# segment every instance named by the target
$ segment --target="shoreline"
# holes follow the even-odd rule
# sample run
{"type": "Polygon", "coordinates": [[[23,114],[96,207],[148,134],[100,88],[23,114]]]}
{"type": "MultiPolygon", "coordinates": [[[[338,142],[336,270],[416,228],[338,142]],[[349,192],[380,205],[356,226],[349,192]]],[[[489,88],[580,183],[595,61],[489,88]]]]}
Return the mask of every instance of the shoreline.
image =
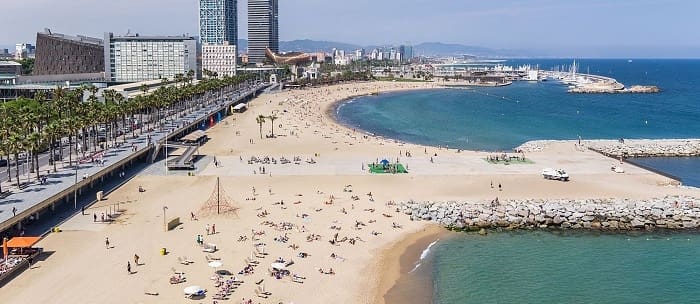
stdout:
{"type": "Polygon", "coordinates": [[[571,143],[552,143],[527,155],[536,165],[504,165],[485,162],[486,153],[441,149],[353,132],[326,112],[332,104],[340,104],[350,96],[365,95],[378,90],[383,92],[434,89],[431,84],[383,83],[350,84],[262,95],[252,102],[248,111],[230,116],[206,132],[211,139],[199,149],[203,157],[195,175],[165,175],[161,161],[155,164],[108,196],[88,212],[98,216],[116,203],[123,202],[121,216],[113,223],[96,223],[90,215],[77,215],[60,226],[62,233],[50,234],[38,244],[54,254],[39,263],[37,269],[25,273],[8,284],[6,299],[10,302],[79,302],[81,298],[90,298],[103,303],[176,302],[182,298],[182,285],[173,285],[167,280],[174,270],[187,272],[187,285],[199,285],[214,291],[207,259],[211,255],[219,258],[233,274],[244,268],[245,282],[235,290],[236,299],[258,297],[260,285],[254,283],[264,279],[270,303],[392,303],[415,299],[401,290],[415,291],[420,296],[430,295],[423,270],[431,269],[429,257],[418,270],[408,275],[427,246],[437,238],[426,232],[433,229],[440,235],[457,234],[427,221],[413,221],[401,211],[401,202],[487,202],[499,196],[500,201],[594,199],[613,197],[643,199],[673,195],[700,197],[698,190],[664,186],[668,179],[633,166],[625,167],[625,174],[610,172],[610,159],[592,151],[576,149],[571,143]],[[392,159],[398,156],[412,172],[404,175],[369,174],[363,165],[380,157],[392,159]],[[288,266],[291,273],[303,277],[304,285],[288,277],[272,278],[265,270],[279,257],[295,261],[288,266]],[[236,211],[228,216],[212,215],[212,194],[220,185],[226,200],[236,211]],[[565,167],[573,179],[568,183],[544,180],[539,172],[542,167],[565,167]],[[194,240],[209,224],[216,225],[216,234],[206,234],[206,244],[217,244],[217,253],[204,252],[194,240]],[[146,263],[138,267],[138,273],[129,274],[124,271],[125,264],[136,252],[146,263]],[[162,231],[164,219],[183,218],[181,226],[171,231],[162,231]],[[256,116],[278,114],[275,122],[258,123],[256,116]],[[124,285],[118,290],[108,288],[116,277],[124,285]],[[141,293],[145,289],[161,293],[157,298],[141,293]],[[186,266],[178,262],[178,257],[194,261],[193,265],[186,266]],[[257,255],[259,241],[264,244],[265,255],[257,255]],[[79,294],[66,292],[70,287],[85,290],[79,294]],[[107,236],[113,246],[106,250],[103,242],[107,236]],[[252,259],[261,265],[258,270],[247,261],[252,259]],[[169,255],[160,255],[160,248],[167,248],[169,255]],[[274,130],[276,137],[264,137],[274,130]],[[198,219],[188,220],[194,211],[198,219]],[[149,190],[139,193],[139,185],[149,190]]]}
{"type": "MultiPolygon", "coordinates": [[[[431,243],[437,240],[441,241],[454,233],[436,224],[430,224],[419,231],[405,235],[404,237],[382,249],[380,255],[375,265],[369,266],[375,269],[371,272],[378,274],[378,278],[374,288],[374,298],[372,303],[383,304],[408,303],[424,303],[420,299],[432,298],[433,293],[432,287],[414,281],[410,282],[406,282],[405,277],[412,275],[410,271],[414,269],[415,263],[419,260],[422,253],[431,243]]],[[[425,262],[421,267],[426,267],[425,262]]]]}
{"type": "MultiPolygon", "coordinates": [[[[592,146],[588,148],[607,156],[614,157],[623,155],[630,157],[691,157],[700,156],[700,138],[639,138],[625,138],[626,143],[620,145],[617,138],[599,138],[580,140],[582,142],[592,146]],[[691,151],[681,151],[683,147],[682,142],[693,146],[691,151]],[[669,142],[678,143],[674,146],[663,146],[669,142]],[[657,150],[661,148],[672,150],[657,150]],[[623,148],[628,145],[627,149],[623,148]]],[[[333,123],[350,131],[357,131],[380,139],[408,144],[420,147],[443,147],[439,145],[435,146],[409,141],[405,141],[388,137],[374,133],[360,126],[356,127],[350,126],[341,121],[337,114],[337,109],[354,99],[367,96],[367,94],[356,94],[329,103],[322,108],[323,114],[333,123]]],[[[576,143],[579,139],[572,138],[568,139],[537,139],[525,141],[512,148],[491,151],[466,148],[458,150],[474,152],[490,152],[515,150],[524,147],[554,143],[576,143]]],[[[455,89],[453,87],[438,85],[427,87],[377,89],[377,94],[396,93],[401,93],[422,90],[455,89]]]]}

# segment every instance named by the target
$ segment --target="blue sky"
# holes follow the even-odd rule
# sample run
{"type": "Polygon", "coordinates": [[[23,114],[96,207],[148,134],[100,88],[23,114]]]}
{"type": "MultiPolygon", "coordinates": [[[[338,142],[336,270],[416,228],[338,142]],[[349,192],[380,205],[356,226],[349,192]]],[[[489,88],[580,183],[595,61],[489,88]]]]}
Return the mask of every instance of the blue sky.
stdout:
{"type": "MultiPolygon", "coordinates": [[[[364,0],[340,1],[315,0],[280,0],[280,32],[282,40],[305,39],[338,41],[363,45],[411,42],[416,43],[434,41],[507,49],[521,49],[552,56],[606,57],[700,57],[700,1],[682,0],[587,0],[583,1],[549,0],[509,0],[487,1],[449,0],[364,0]]],[[[48,27],[57,32],[101,37],[105,30],[123,34],[128,30],[145,34],[197,34],[197,0],[23,0],[19,1],[3,1],[2,20],[3,28],[0,32],[0,45],[8,46],[21,41],[33,41],[36,32],[48,27]]],[[[246,37],[245,0],[239,0],[239,37],[246,37]]]]}

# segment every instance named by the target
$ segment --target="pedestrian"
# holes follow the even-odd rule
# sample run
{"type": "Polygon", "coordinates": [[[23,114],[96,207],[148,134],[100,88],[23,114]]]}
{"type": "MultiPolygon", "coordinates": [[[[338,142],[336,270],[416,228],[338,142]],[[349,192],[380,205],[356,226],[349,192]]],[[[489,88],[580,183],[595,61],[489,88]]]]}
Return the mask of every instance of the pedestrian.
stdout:
{"type": "Polygon", "coordinates": [[[111,248],[110,247],[110,242],[107,236],[105,239],[105,244],[107,249],[111,248]]]}
{"type": "Polygon", "coordinates": [[[139,263],[139,259],[140,257],[136,254],[134,254],[134,258],[135,266],[139,266],[140,265],[139,263]]]}
{"type": "Polygon", "coordinates": [[[85,208],[83,205],[81,208],[81,214],[84,215],[85,215],[85,211],[84,213],[85,210],[85,208]]]}
{"type": "Polygon", "coordinates": [[[127,268],[128,274],[132,274],[131,267],[131,266],[130,262],[127,262],[127,268]]]}
{"type": "Polygon", "coordinates": [[[212,224],[211,229],[211,234],[216,234],[215,224],[212,224]]]}
{"type": "Polygon", "coordinates": [[[105,217],[104,213],[101,213],[101,222],[104,222],[105,221],[105,217]]]}
{"type": "Polygon", "coordinates": [[[191,220],[196,220],[195,214],[192,212],[191,213],[191,220]]]}
{"type": "Polygon", "coordinates": [[[499,183],[498,185],[499,191],[502,191],[502,185],[499,183]]]}
{"type": "Polygon", "coordinates": [[[491,181],[490,186],[492,189],[494,188],[493,181],[491,181]]]}
{"type": "Polygon", "coordinates": [[[16,207],[13,206],[12,210],[13,214],[13,216],[16,216],[16,211],[17,211],[16,207]]]}
{"type": "Polygon", "coordinates": [[[27,258],[28,262],[28,268],[31,269],[32,267],[33,262],[33,258],[31,256],[27,258]]]}
{"type": "Polygon", "coordinates": [[[210,233],[210,225],[208,224],[206,224],[205,231],[206,229],[206,234],[209,235],[210,233]]]}
{"type": "Polygon", "coordinates": [[[96,222],[97,216],[94,212],[93,215],[93,222],[96,222]]]}

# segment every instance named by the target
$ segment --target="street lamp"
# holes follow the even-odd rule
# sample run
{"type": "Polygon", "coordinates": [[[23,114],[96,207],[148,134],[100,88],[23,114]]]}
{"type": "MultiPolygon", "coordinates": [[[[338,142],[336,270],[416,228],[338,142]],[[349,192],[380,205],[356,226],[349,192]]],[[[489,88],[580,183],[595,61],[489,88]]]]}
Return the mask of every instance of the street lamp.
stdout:
{"type": "Polygon", "coordinates": [[[163,220],[164,226],[164,230],[166,233],[168,229],[167,228],[166,211],[168,208],[167,206],[163,206],[163,220]]]}
{"type": "Polygon", "coordinates": [[[77,192],[78,174],[78,165],[76,162],[75,171],[75,176],[74,193],[74,210],[77,209],[77,192]]]}

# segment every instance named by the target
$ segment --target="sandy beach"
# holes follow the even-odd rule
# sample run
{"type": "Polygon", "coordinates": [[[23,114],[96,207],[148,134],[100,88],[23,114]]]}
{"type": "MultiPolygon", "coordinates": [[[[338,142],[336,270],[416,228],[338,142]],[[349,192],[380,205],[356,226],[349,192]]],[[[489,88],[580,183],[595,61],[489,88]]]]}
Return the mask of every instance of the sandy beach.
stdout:
{"type": "Polygon", "coordinates": [[[700,196],[698,189],[674,186],[671,179],[625,164],[623,175],[611,172],[610,167],[614,160],[566,141],[549,143],[543,150],[524,154],[533,163],[506,165],[489,163],[484,159],[495,153],[427,147],[380,138],[339,125],[332,118],[335,103],[353,97],[380,92],[434,88],[434,83],[373,82],[357,83],[262,95],[250,103],[249,111],[231,116],[206,132],[210,139],[199,152],[210,157],[196,163],[200,169],[196,175],[144,172],[87,210],[85,215],[76,215],[61,226],[62,232],[50,234],[37,245],[47,252],[44,258],[2,288],[3,303],[38,302],[55,303],[212,303],[218,288],[212,278],[216,270],[229,270],[238,282],[229,297],[217,303],[242,303],[249,299],[256,303],[384,303],[385,295],[406,271],[399,259],[414,244],[411,255],[415,259],[417,249],[440,237],[443,229],[421,222],[413,222],[397,211],[394,202],[412,200],[478,200],[532,198],[648,198],[676,195],[700,196]],[[407,166],[408,174],[370,174],[366,165],[383,160],[398,161],[407,166]],[[544,180],[539,173],[545,167],[565,168],[572,178],[568,183],[544,180]],[[208,290],[206,297],[193,300],[185,299],[183,288],[195,284],[208,290]],[[120,211],[116,220],[110,224],[92,221],[118,204],[120,211]],[[269,274],[278,259],[289,273],[277,279],[269,274]],[[164,222],[178,217],[182,224],[169,232],[164,231],[164,222]],[[208,253],[195,240],[201,234],[205,244],[216,244],[217,251],[208,253]],[[182,271],[187,282],[171,285],[170,278],[182,271]],[[217,176],[220,181],[219,208],[227,212],[216,214],[217,176]],[[255,122],[258,115],[277,116],[273,124],[268,117],[262,125],[255,122]],[[208,257],[218,259],[223,265],[214,269],[208,266],[208,257]],[[160,255],[161,248],[167,248],[168,255],[160,255]],[[131,263],[132,273],[127,273],[127,262],[131,263]],[[178,260],[191,260],[186,266],[178,260]],[[139,255],[139,266],[132,258],[139,255]]]}

